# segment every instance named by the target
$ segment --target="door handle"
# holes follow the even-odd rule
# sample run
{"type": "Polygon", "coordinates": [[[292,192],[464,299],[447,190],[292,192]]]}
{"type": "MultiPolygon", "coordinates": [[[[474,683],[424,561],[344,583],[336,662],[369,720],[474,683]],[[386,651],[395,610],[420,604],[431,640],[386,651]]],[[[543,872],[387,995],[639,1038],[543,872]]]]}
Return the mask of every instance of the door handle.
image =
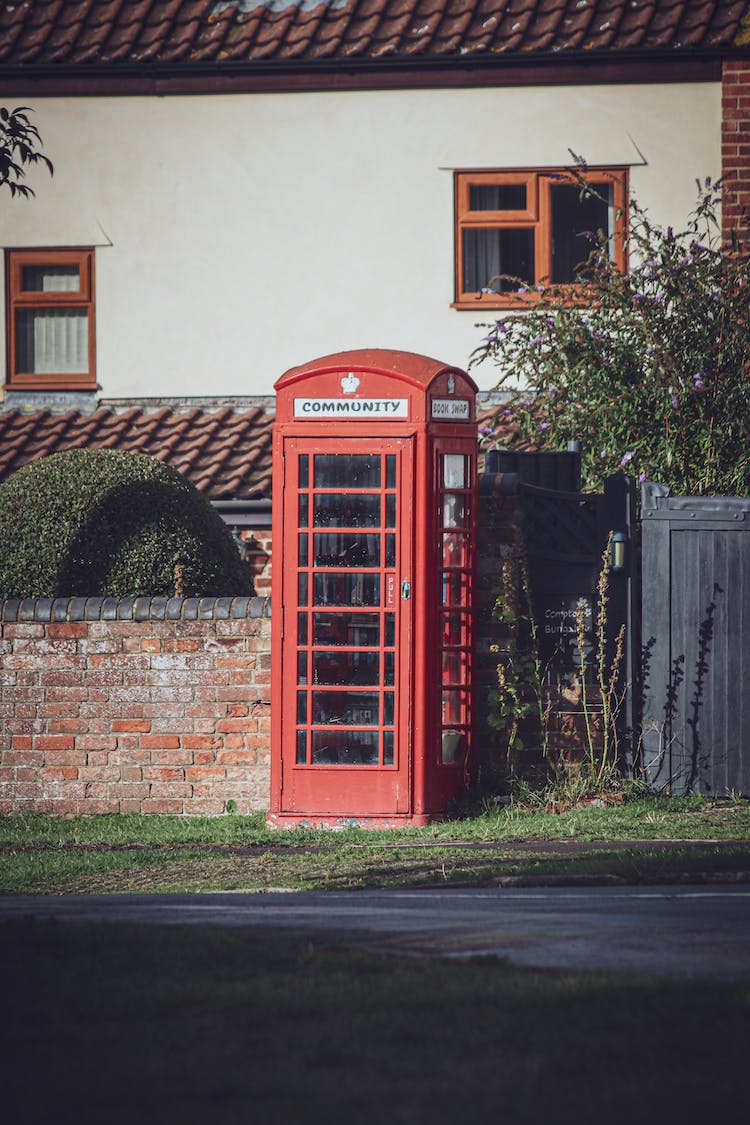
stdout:
{"type": "Polygon", "coordinates": [[[403,579],[401,587],[401,596],[402,600],[410,600],[411,594],[411,582],[407,579],[403,579]]]}

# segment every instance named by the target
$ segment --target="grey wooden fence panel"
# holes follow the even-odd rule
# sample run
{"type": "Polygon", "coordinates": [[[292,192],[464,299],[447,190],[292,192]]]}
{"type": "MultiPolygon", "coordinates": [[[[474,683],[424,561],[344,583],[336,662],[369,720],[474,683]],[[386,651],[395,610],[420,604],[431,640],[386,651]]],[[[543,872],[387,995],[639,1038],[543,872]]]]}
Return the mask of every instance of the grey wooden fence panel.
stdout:
{"type": "Polygon", "coordinates": [[[653,490],[643,492],[643,548],[642,637],[648,654],[643,713],[645,775],[653,783],[672,792],[750,793],[750,498],[673,498],[653,490]]]}

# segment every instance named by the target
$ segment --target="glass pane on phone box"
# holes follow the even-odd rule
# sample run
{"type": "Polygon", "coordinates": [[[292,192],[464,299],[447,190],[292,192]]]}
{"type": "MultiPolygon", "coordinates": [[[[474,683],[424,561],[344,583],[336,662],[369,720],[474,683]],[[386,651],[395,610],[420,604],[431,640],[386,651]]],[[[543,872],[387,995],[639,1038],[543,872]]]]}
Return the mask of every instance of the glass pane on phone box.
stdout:
{"type": "Polygon", "coordinates": [[[321,493],[314,496],[314,526],[319,527],[378,527],[380,523],[380,494],[361,494],[321,493]]]}
{"type": "Polygon", "coordinates": [[[396,454],[388,454],[386,457],[386,488],[391,489],[395,489],[396,485],[396,454]]]}
{"type": "Polygon", "coordinates": [[[381,460],[379,455],[363,454],[329,454],[327,455],[314,455],[314,488],[379,488],[381,479],[381,460]]]}
{"type": "Polygon", "coordinates": [[[458,730],[447,729],[442,732],[441,747],[441,760],[442,764],[450,764],[461,762],[464,756],[465,748],[465,737],[464,733],[458,730]]]}
{"type": "Polygon", "coordinates": [[[380,565],[380,535],[336,533],[325,533],[314,535],[314,566],[319,567],[374,567],[380,565]]]}
{"type": "Polygon", "coordinates": [[[395,528],[396,524],[396,499],[395,494],[386,494],[386,528],[395,528]]]}
{"type": "Polygon", "coordinates": [[[466,721],[465,714],[465,710],[463,706],[464,692],[457,690],[444,690],[442,694],[442,724],[460,724],[466,721]]]}
{"type": "Polygon", "coordinates": [[[305,691],[298,691],[297,696],[297,722],[301,724],[307,723],[307,703],[308,693],[305,691]]]}
{"type": "Polygon", "coordinates": [[[308,566],[308,533],[301,533],[298,537],[298,564],[301,566],[308,566]]]}
{"type": "Polygon", "coordinates": [[[383,765],[394,765],[394,733],[391,731],[384,731],[383,765]]]}
{"type": "Polygon", "coordinates": [[[297,730],[296,761],[296,765],[305,764],[307,760],[307,735],[305,730],[297,730]]]}
{"type": "Polygon", "coordinates": [[[301,454],[299,457],[299,488],[302,489],[307,488],[309,483],[309,458],[307,454],[301,454]]]}
{"type": "Polygon", "coordinates": [[[466,655],[464,651],[458,651],[444,650],[442,654],[442,680],[444,684],[466,684],[466,655]]]}
{"type": "Polygon", "coordinates": [[[376,574],[343,571],[339,574],[315,574],[314,579],[314,596],[316,605],[380,605],[380,576],[376,574]]]}
{"type": "Polygon", "coordinates": [[[308,597],[308,577],[307,573],[300,573],[298,576],[298,605],[302,606],[307,605],[308,597]]]}
{"type": "Polygon", "coordinates": [[[378,732],[334,730],[312,731],[312,759],[314,764],[353,765],[378,765],[379,736],[378,732]]]}
{"type": "Polygon", "coordinates": [[[307,680],[308,672],[308,660],[306,652],[299,652],[297,657],[298,667],[298,684],[305,684],[309,681],[307,680]]]}
{"type": "Polygon", "coordinates": [[[384,681],[386,685],[393,686],[395,682],[395,652],[385,652],[384,656],[385,666],[385,672],[384,681]]]}
{"type": "Polygon", "coordinates": [[[391,613],[387,613],[385,616],[385,647],[393,647],[395,644],[395,614],[391,613]]]}
{"type": "Polygon", "coordinates": [[[466,576],[464,572],[460,571],[455,572],[453,571],[448,572],[444,571],[442,582],[443,604],[463,606],[467,601],[467,595],[466,576]]]}
{"type": "Polygon", "coordinates": [[[313,683],[324,685],[356,685],[377,686],[379,682],[380,668],[379,653],[364,651],[333,651],[323,652],[315,651],[313,655],[313,683]]]}
{"type": "Polygon", "coordinates": [[[464,614],[457,612],[444,612],[443,617],[443,644],[448,645],[458,646],[466,644],[466,620],[464,614]]]}
{"type": "Polygon", "coordinates": [[[466,487],[465,458],[464,454],[445,454],[443,457],[443,486],[447,488],[453,488],[458,489],[466,487]]]}
{"type": "Polygon", "coordinates": [[[466,536],[459,532],[448,532],[443,534],[443,564],[450,566],[459,566],[464,565],[466,541],[466,536]]]}
{"type": "Polygon", "coordinates": [[[375,692],[351,692],[328,691],[313,693],[313,724],[339,724],[349,726],[377,726],[379,721],[379,695],[375,692]]]}
{"type": "Polygon", "coordinates": [[[299,497],[299,527],[304,528],[308,527],[309,511],[309,499],[307,494],[301,494],[299,497]]]}
{"type": "Polygon", "coordinates": [[[464,526],[464,497],[455,494],[445,493],[443,499],[443,526],[447,528],[460,527],[464,526]]]}
{"type": "Polygon", "coordinates": [[[379,645],[380,631],[379,616],[372,613],[343,613],[314,613],[313,618],[313,642],[317,645],[375,647],[379,645]]]}

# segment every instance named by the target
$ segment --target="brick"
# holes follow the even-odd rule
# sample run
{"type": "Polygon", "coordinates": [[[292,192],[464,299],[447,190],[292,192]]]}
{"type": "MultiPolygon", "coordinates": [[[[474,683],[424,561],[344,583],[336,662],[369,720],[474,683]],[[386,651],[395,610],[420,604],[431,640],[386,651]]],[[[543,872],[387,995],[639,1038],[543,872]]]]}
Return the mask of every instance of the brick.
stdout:
{"type": "Polygon", "coordinates": [[[223,740],[213,735],[182,735],[182,744],[183,748],[188,749],[205,751],[220,748],[223,744],[223,740]]]}
{"type": "Polygon", "coordinates": [[[118,740],[112,736],[104,736],[100,734],[87,734],[76,737],[76,748],[89,753],[99,751],[112,751],[116,749],[118,745],[118,740]]]}
{"type": "Polygon", "coordinates": [[[142,638],[140,646],[142,652],[159,653],[162,647],[162,641],[158,638],[151,637],[147,638],[142,638]]]}
{"type": "Polygon", "coordinates": [[[188,805],[186,802],[185,812],[191,815],[216,816],[224,814],[226,810],[225,802],[220,799],[205,797],[197,798],[193,796],[188,805]]]}
{"type": "Polygon", "coordinates": [[[47,736],[37,735],[34,741],[35,749],[42,751],[64,751],[73,750],[75,745],[75,740],[69,736],[47,736]]]}
{"type": "Polygon", "coordinates": [[[192,788],[188,783],[168,782],[161,783],[155,782],[150,785],[150,797],[154,799],[161,798],[181,798],[183,799],[192,797],[192,788]]]}
{"type": "Polygon", "coordinates": [[[40,767],[43,763],[44,757],[41,752],[23,748],[15,749],[15,739],[13,743],[14,748],[10,750],[4,750],[2,753],[2,763],[4,767],[17,767],[21,766],[36,767],[40,767]]]}
{"type": "MultiPolygon", "coordinates": [[[[216,763],[216,752],[213,748],[212,750],[199,750],[194,753],[194,765],[210,765],[216,763]]],[[[221,748],[223,744],[220,740],[216,740],[218,744],[217,749],[221,748]]]]}
{"type": "Polygon", "coordinates": [[[229,766],[244,765],[255,765],[257,762],[257,754],[255,750],[246,749],[238,750],[224,750],[219,752],[216,757],[218,763],[229,766]]]}
{"type": "Polygon", "coordinates": [[[221,733],[233,733],[239,731],[255,730],[256,725],[254,720],[248,716],[248,717],[233,719],[223,719],[218,721],[216,730],[221,733]]]}
{"type": "Polygon", "coordinates": [[[52,622],[47,627],[47,635],[50,639],[63,638],[79,638],[88,636],[89,626],[87,622],[76,622],[56,623],[52,622]]]}
{"type": "Polygon", "coordinates": [[[186,775],[184,769],[173,767],[169,768],[158,766],[143,767],[142,776],[144,781],[161,781],[184,780],[186,775]]]}
{"type": "Polygon", "coordinates": [[[56,781],[75,780],[78,776],[78,768],[71,766],[65,766],[63,767],[50,767],[46,768],[42,771],[42,775],[45,780],[56,781]]]}
{"type": "Polygon", "coordinates": [[[113,732],[128,732],[149,734],[151,730],[151,720],[140,719],[116,719],[112,720],[111,728],[113,732]]]}
{"type": "Polygon", "coordinates": [[[145,799],[141,804],[141,813],[148,814],[179,815],[183,810],[183,801],[180,799],[171,799],[160,798],[156,799],[145,799]]]}
{"type": "Polygon", "coordinates": [[[2,633],[6,639],[25,638],[43,638],[45,630],[43,625],[35,623],[20,623],[6,622],[2,633]]]}
{"type": "Polygon", "coordinates": [[[139,795],[131,798],[122,797],[119,803],[119,811],[123,814],[140,814],[142,810],[142,799],[139,795]]]}
{"type": "Polygon", "coordinates": [[[86,755],[80,750],[76,749],[74,750],[48,750],[45,755],[45,765],[58,767],[65,765],[74,765],[81,768],[85,765],[86,755]]]}
{"type": "Polygon", "coordinates": [[[28,735],[16,735],[11,737],[11,745],[14,751],[30,751],[32,748],[32,737],[28,735]]]}
{"type": "Polygon", "coordinates": [[[178,749],[180,745],[179,737],[163,735],[157,736],[146,735],[141,737],[140,742],[141,747],[145,749],[155,750],[168,749],[178,749]]]}
{"type": "Polygon", "coordinates": [[[80,719],[56,719],[48,721],[48,734],[71,733],[86,733],[88,730],[88,724],[80,719]]]}
{"type": "Polygon", "coordinates": [[[226,775],[226,769],[222,766],[197,766],[186,769],[186,776],[187,780],[195,782],[201,782],[210,781],[214,779],[224,779],[226,775]]]}

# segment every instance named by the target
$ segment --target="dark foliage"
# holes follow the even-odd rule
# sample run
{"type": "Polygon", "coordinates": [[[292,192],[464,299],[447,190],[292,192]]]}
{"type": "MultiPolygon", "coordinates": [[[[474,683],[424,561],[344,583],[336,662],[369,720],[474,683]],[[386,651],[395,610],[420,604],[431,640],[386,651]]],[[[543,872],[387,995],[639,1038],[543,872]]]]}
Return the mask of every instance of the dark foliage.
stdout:
{"type": "Polygon", "coordinates": [[[52,455],[30,464],[13,474],[0,488],[0,597],[184,595],[239,595],[250,593],[250,579],[228,530],[204,496],[173,468],[145,455],[104,450],[75,450],[52,455]]]}

